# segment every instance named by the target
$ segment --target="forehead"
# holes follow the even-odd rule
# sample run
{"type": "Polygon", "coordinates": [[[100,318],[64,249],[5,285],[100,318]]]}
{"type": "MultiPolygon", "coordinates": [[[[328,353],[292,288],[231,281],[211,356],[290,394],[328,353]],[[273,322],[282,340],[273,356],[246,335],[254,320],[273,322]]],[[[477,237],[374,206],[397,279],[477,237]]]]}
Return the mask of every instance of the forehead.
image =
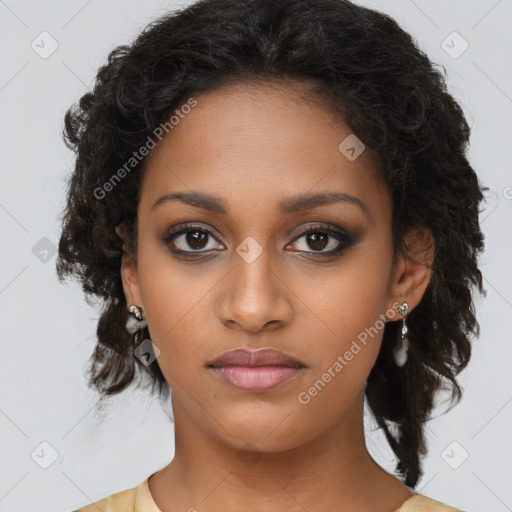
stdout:
{"type": "Polygon", "coordinates": [[[349,159],[339,146],[354,137],[349,127],[318,101],[312,101],[304,87],[298,86],[289,87],[264,84],[241,84],[193,95],[195,106],[177,113],[173,127],[150,153],[147,158],[139,208],[148,211],[162,195],[176,191],[184,192],[194,190],[224,198],[231,213],[248,206],[254,212],[278,206],[285,197],[320,190],[331,190],[359,197],[367,204],[377,209],[390,207],[384,185],[378,178],[369,155],[364,151],[355,159],[349,159]]]}

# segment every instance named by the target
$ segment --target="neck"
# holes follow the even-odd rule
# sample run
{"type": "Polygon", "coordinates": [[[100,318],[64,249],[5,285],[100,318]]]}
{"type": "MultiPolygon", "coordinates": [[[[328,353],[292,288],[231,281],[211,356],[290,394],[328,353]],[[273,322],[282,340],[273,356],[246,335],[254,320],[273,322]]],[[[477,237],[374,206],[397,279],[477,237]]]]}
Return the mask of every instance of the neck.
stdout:
{"type": "Polygon", "coordinates": [[[227,511],[251,510],[255,512],[281,512],[285,510],[313,510],[324,509],[345,511],[357,509],[366,511],[393,512],[414,493],[395,477],[383,470],[370,456],[365,445],[363,418],[363,390],[342,417],[317,437],[285,451],[258,451],[253,444],[243,442],[234,447],[202,430],[190,417],[177,400],[173,401],[176,446],[175,455],[171,463],[153,476],[150,481],[150,490],[156,503],[163,512],[176,510],[227,511]]]}

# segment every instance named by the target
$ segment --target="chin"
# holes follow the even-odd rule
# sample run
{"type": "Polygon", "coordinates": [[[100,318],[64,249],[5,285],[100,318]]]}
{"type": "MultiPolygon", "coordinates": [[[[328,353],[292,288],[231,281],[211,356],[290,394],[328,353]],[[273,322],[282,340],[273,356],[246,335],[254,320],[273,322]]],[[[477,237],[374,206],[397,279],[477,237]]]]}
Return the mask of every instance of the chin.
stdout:
{"type": "Polygon", "coordinates": [[[260,409],[257,413],[234,416],[229,414],[221,415],[222,421],[210,423],[210,427],[217,438],[226,444],[238,450],[256,451],[263,453],[281,452],[295,448],[314,438],[319,433],[317,424],[315,430],[309,431],[302,420],[285,408],[281,410],[279,414],[265,414],[260,409]],[[220,423],[224,428],[219,427],[220,423]]]}

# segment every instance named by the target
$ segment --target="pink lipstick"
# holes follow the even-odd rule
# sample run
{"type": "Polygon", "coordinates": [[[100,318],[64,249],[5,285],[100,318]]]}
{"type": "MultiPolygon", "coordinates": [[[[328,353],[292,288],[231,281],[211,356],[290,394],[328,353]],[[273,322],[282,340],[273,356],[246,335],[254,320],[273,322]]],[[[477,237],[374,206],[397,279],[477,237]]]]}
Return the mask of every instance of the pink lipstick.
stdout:
{"type": "Polygon", "coordinates": [[[267,391],[275,388],[297,376],[305,367],[301,361],[281,351],[274,349],[265,349],[253,350],[241,348],[225,352],[208,364],[209,368],[224,381],[240,389],[248,391],[267,391]]]}

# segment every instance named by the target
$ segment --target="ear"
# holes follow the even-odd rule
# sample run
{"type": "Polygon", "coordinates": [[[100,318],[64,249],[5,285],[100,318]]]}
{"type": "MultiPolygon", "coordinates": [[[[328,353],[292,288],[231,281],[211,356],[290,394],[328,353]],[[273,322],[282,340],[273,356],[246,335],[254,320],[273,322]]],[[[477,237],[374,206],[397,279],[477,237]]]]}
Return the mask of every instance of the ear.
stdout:
{"type": "MultiPolygon", "coordinates": [[[[139,278],[137,264],[133,256],[128,253],[126,245],[123,242],[123,248],[124,252],[121,261],[121,270],[120,268],[122,282],[124,293],[128,306],[132,304],[143,307],[141,291],[140,292],[139,278]]],[[[116,232],[123,240],[124,233],[121,225],[116,228],[116,232]]]]}
{"type": "Polygon", "coordinates": [[[425,226],[413,226],[409,229],[404,237],[404,241],[407,248],[408,256],[397,254],[389,285],[388,306],[388,310],[397,311],[393,304],[407,302],[409,312],[413,310],[421,300],[430,281],[432,273],[431,269],[434,258],[434,252],[435,246],[433,237],[431,231],[425,226]]]}
{"type": "Polygon", "coordinates": [[[133,304],[140,306],[144,309],[139,283],[139,279],[136,261],[125,253],[122,257],[121,264],[121,275],[124,293],[128,306],[133,304]]]}

